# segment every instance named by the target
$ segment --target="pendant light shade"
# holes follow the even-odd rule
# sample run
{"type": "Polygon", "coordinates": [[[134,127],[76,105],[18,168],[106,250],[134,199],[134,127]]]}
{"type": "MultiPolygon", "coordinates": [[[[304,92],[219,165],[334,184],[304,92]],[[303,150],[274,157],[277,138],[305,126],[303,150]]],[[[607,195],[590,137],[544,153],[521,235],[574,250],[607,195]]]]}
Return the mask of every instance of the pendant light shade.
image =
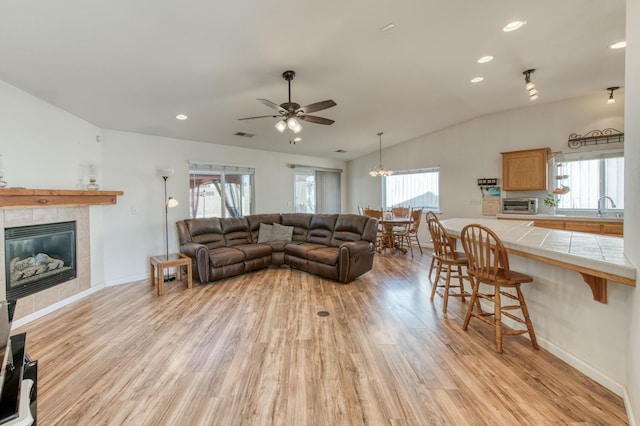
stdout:
{"type": "Polygon", "coordinates": [[[383,131],[378,133],[379,139],[379,164],[370,170],[369,175],[373,177],[384,176],[389,176],[393,174],[393,170],[389,169],[385,169],[382,163],[381,154],[381,136],[383,135],[383,131]]]}

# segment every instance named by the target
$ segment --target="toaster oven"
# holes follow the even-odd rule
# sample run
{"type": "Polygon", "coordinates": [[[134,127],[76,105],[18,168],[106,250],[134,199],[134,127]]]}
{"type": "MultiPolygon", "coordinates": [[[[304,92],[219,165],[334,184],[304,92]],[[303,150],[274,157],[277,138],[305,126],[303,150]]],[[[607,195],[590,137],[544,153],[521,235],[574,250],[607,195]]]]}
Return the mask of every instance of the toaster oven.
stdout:
{"type": "Polygon", "coordinates": [[[532,215],[538,214],[538,198],[506,198],[502,200],[502,214],[527,214],[532,215]]]}

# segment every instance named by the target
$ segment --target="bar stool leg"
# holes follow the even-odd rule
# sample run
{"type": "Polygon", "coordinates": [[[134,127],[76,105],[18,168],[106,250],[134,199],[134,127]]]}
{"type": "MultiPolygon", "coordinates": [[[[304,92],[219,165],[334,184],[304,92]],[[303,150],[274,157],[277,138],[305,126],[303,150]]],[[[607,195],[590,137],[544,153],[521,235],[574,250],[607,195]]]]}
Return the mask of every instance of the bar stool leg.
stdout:
{"type": "Polygon", "coordinates": [[[472,287],[472,291],[468,308],[465,317],[463,324],[463,330],[467,330],[472,315],[473,307],[477,303],[479,307],[479,301],[477,297],[479,286],[479,281],[475,279],[471,276],[468,276],[472,287]]]}
{"type": "Polygon", "coordinates": [[[532,346],[536,349],[538,349],[537,339],[536,338],[532,323],[530,319],[528,310],[525,301],[524,297],[521,291],[520,286],[516,287],[518,298],[520,302],[520,306],[524,317],[526,326],[531,340],[532,346]]]}
{"type": "Polygon", "coordinates": [[[494,306],[494,322],[496,342],[496,349],[498,353],[503,353],[502,342],[502,333],[501,310],[501,300],[500,287],[495,285],[494,306]]]}
{"type": "Polygon", "coordinates": [[[437,287],[440,277],[442,267],[442,263],[440,262],[439,261],[436,270],[436,278],[434,282],[432,279],[432,288],[430,300],[433,302],[436,293],[437,287]]]}

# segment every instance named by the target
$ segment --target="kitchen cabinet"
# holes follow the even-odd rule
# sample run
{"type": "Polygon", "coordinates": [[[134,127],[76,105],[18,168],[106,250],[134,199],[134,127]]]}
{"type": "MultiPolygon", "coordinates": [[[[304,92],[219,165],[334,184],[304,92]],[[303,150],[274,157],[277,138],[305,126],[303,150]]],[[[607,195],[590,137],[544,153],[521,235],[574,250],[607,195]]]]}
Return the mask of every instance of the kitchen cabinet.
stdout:
{"type": "Polygon", "coordinates": [[[551,229],[557,229],[571,231],[618,236],[623,236],[623,223],[621,222],[584,221],[576,220],[538,220],[536,219],[533,226],[551,229]]]}
{"type": "Polygon", "coordinates": [[[508,191],[543,190],[547,190],[547,163],[549,148],[536,149],[506,152],[501,153],[503,162],[502,177],[502,182],[503,190],[508,191]]]}

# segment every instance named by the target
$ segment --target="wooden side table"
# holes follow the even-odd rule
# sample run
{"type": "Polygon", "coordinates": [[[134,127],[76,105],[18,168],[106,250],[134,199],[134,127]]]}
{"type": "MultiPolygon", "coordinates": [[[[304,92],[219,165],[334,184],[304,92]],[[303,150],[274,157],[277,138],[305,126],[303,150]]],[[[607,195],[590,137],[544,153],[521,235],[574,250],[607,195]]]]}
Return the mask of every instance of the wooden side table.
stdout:
{"type": "Polygon", "coordinates": [[[182,266],[186,266],[187,272],[187,287],[192,289],[192,265],[191,258],[181,252],[177,254],[169,254],[168,259],[166,255],[153,256],[150,259],[150,276],[151,286],[155,286],[157,280],[157,285],[158,297],[164,294],[164,268],[177,267],[177,279],[182,281],[182,266]]]}

